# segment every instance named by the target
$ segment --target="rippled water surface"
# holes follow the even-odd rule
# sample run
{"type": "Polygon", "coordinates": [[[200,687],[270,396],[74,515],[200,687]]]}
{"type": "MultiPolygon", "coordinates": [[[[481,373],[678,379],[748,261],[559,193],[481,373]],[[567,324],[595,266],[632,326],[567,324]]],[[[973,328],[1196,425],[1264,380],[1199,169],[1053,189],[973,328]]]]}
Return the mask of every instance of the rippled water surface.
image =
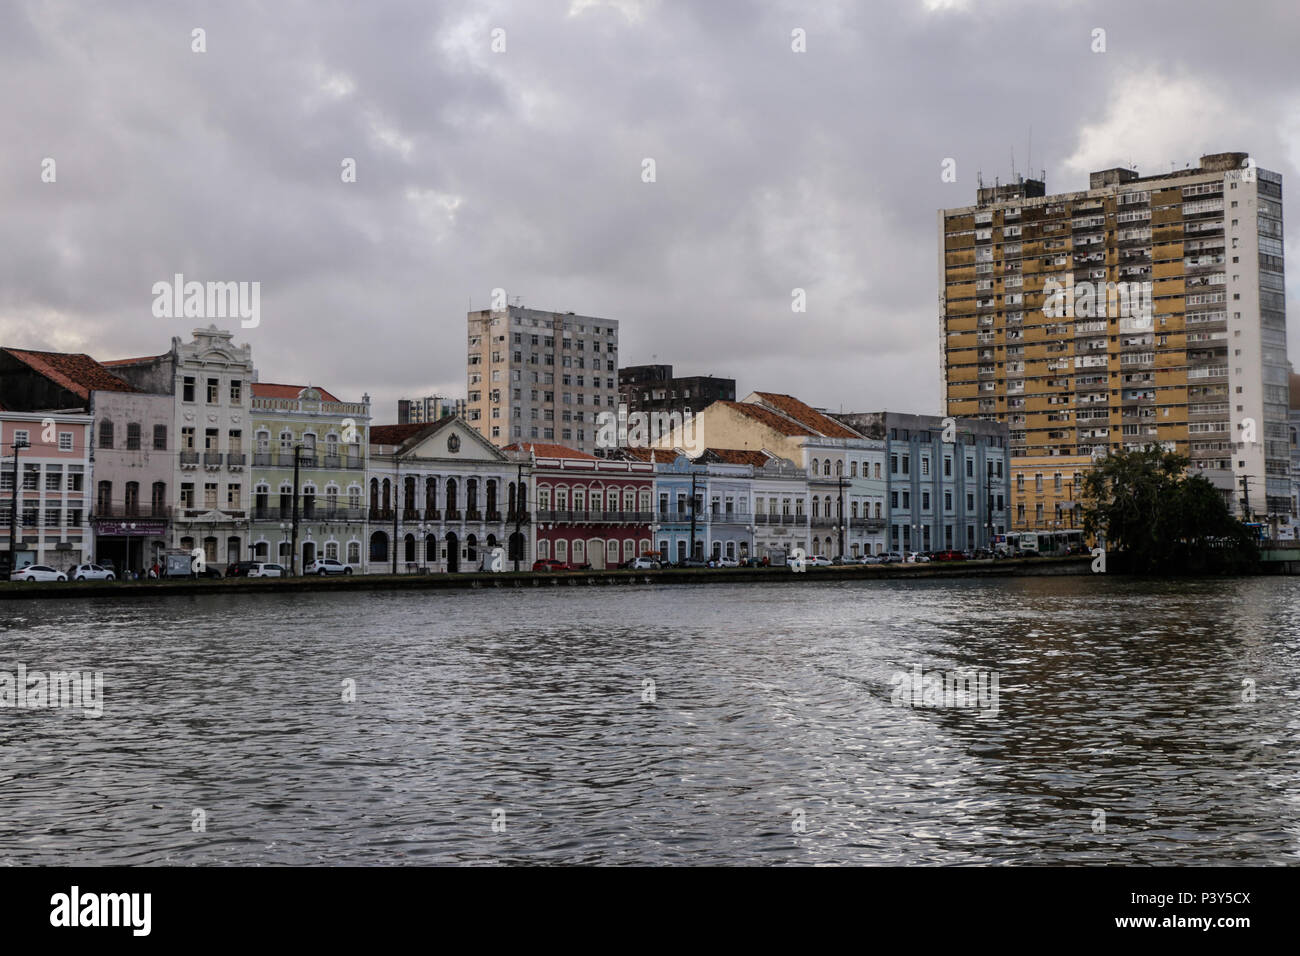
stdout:
{"type": "Polygon", "coordinates": [[[312,595],[287,594],[5,603],[0,633],[0,670],[103,670],[105,709],[98,719],[67,710],[0,709],[0,861],[10,864],[848,863],[869,864],[1292,864],[1300,863],[1300,581],[1276,578],[1166,584],[1085,577],[968,581],[742,584],[312,595]],[[998,675],[998,712],[895,703],[891,677],[920,665],[926,672],[973,668],[998,675]],[[194,810],[206,813],[206,832],[193,832],[194,810]],[[356,681],[356,702],[343,701],[347,680],[356,681]]]}

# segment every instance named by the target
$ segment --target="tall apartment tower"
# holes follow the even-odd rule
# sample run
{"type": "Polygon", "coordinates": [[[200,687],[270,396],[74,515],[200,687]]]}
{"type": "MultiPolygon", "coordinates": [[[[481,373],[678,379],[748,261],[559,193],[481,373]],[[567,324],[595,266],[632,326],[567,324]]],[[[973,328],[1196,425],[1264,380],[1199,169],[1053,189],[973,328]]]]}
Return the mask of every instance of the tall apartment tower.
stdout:
{"type": "Polygon", "coordinates": [[[1204,155],[1198,166],[1145,177],[1123,167],[1092,173],[1087,191],[1047,195],[1043,181],[1028,180],[978,189],[976,205],[939,211],[942,396],[948,415],[991,418],[1009,424],[1012,456],[1097,455],[1154,443],[1181,453],[1222,491],[1236,514],[1289,513],[1287,422],[1288,401],[1281,175],[1258,167],[1245,152],[1204,155]]]}
{"type": "Polygon", "coordinates": [[[559,444],[590,453],[596,453],[597,413],[617,410],[618,320],[508,306],[502,309],[468,312],[467,417],[469,424],[498,447],[521,441],[559,444]]]}

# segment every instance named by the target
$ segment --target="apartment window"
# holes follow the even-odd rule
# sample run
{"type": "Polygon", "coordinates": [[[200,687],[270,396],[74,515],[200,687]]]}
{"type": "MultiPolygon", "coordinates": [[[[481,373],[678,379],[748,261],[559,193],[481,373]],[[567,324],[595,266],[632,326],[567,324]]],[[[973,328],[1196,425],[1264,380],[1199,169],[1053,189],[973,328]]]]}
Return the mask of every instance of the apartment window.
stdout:
{"type": "Polygon", "coordinates": [[[242,388],[242,382],[239,380],[232,380],[230,383],[229,395],[231,405],[237,405],[241,404],[242,388]]]}
{"type": "Polygon", "coordinates": [[[184,509],[194,509],[195,489],[193,482],[183,482],[181,486],[181,492],[180,496],[181,506],[184,509]]]}
{"type": "Polygon", "coordinates": [[[73,446],[74,436],[72,432],[60,432],[58,436],[58,449],[61,451],[73,451],[73,446]]]}
{"type": "Polygon", "coordinates": [[[185,376],[183,380],[183,402],[193,403],[195,400],[196,378],[192,376],[185,376]]]}
{"type": "Polygon", "coordinates": [[[219,404],[219,379],[213,378],[209,378],[207,381],[206,399],[208,404],[219,404]]]}
{"type": "Polygon", "coordinates": [[[167,450],[167,425],[155,425],[153,429],[153,446],[154,450],[167,450]]]}
{"type": "Polygon", "coordinates": [[[127,430],[127,442],[126,446],[128,450],[140,450],[141,430],[139,423],[128,423],[127,430]]]}
{"type": "Polygon", "coordinates": [[[112,422],[106,420],[101,422],[100,427],[100,436],[99,447],[102,449],[112,449],[114,446],[114,427],[112,422]]]}

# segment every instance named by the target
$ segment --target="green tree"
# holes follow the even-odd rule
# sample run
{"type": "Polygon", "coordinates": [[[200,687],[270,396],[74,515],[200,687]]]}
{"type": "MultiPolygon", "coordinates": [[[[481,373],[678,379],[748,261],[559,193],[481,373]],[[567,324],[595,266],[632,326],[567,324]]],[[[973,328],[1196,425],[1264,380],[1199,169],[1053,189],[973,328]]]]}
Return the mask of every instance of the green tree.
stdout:
{"type": "Polygon", "coordinates": [[[1257,558],[1253,537],[1230,513],[1220,492],[1205,477],[1186,475],[1189,459],[1151,445],[1141,451],[1118,452],[1105,458],[1086,474],[1083,483],[1083,526],[1088,535],[1103,536],[1108,549],[1122,552],[1131,570],[1144,573],[1228,567],[1257,558]]]}

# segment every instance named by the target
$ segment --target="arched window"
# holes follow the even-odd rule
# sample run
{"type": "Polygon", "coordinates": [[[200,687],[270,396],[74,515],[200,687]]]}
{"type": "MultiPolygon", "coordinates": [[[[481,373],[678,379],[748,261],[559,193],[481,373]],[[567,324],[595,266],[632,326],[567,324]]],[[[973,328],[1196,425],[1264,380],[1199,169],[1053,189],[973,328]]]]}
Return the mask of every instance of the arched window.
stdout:
{"type": "Polygon", "coordinates": [[[124,511],[127,516],[138,516],[140,503],[139,499],[140,495],[140,487],[139,482],[131,481],[126,483],[125,487],[124,506],[124,511]]]}
{"type": "Polygon", "coordinates": [[[114,427],[112,421],[108,420],[102,420],[100,424],[100,440],[99,447],[102,449],[112,449],[114,441],[114,427]]]}
{"type": "Polygon", "coordinates": [[[416,540],[414,534],[407,534],[404,538],[404,561],[412,564],[416,562],[416,540]]]}
{"type": "Polygon", "coordinates": [[[819,499],[815,497],[812,500],[812,517],[816,518],[820,517],[820,512],[819,499]]]}
{"type": "Polygon", "coordinates": [[[831,472],[831,464],[830,460],[826,460],[823,464],[823,476],[829,476],[831,472]]]}
{"type": "Polygon", "coordinates": [[[489,478],[486,482],[486,508],[489,520],[499,520],[497,496],[498,498],[498,480],[489,478]]]}
{"type": "Polygon", "coordinates": [[[449,477],[446,481],[445,491],[446,513],[446,517],[450,520],[454,520],[459,518],[458,510],[457,489],[457,480],[449,477]]]}
{"type": "Polygon", "coordinates": [[[438,513],[437,501],[438,497],[437,490],[437,477],[427,477],[425,480],[425,516],[427,520],[437,520],[439,516],[438,513]]]}
{"type": "Polygon", "coordinates": [[[811,473],[815,475],[819,473],[819,460],[813,458],[811,468],[811,473]]]}
{"type": "Polygon", "coordinates": [[[388,560],[388,539],[385,533],[380,531],[376,531],[371,535],[370,544],[370,560],[373,562],[384,562],[388,560]]]}

